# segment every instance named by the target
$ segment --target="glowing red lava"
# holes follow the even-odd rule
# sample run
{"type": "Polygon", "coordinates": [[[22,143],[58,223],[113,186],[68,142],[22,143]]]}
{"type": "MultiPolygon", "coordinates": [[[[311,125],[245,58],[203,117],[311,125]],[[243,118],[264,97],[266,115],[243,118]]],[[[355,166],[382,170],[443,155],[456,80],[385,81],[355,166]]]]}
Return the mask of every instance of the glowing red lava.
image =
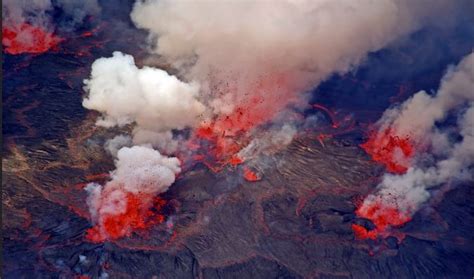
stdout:
{"type": "Polygon", "coordinates": [[[167,202],[156,196],[152,201],[152,205],[145,201],[150,199],[150,197],[141,195],[128,194],[127,196],[127,203],[125,212],[120,214],[113,215],[111,214],[103,215],[101,223],[87,230],[86,239],[94,243],[102,242],[108,239],[113,240],[126,236],[130,236],[133,231],[146,229],[152,226],[164,222],[165,218],[160,212],[163,207],[167,202]]]}
{"type": "Polygon", "coordinates": [[[25,23],[24,23],[19,26],[5,26],[1,29],[3,34],[2,41],[3,46],[6,53],[15,55],[25,53],[43,53],[59,44],[63,39],[45,30],[41,27],[35,26],[25,23]]]}
{"type": "Polygon", "coordinates": [[[284,109],[286,105],[296,97],[296,92],[291,92],[291,81],[289,75],[283,74],[272,74],[261,78],[255,83],[249,91],[245,93],[246,98],[237,103],[232,113],[228,115],[219,115],[213,124],[214,132],[218,134],[224,134],[221,136],[237,136],[248,131],[257,126],[265,123],[273,119],[277,113],[284,109]]]}
{"type": "Polygon", "coordinates": [[[243,171],[244,175],[243,175],[246,180],[250,182],[253,182],[261,180],[261,178],[253,171],[249,168],[248,167],[244,167],[243,171]]]}
{"type": "Polygon", "coordinates": [[[227,165],[235,166],[244,162],[237,154],[244,146],[250,142],[249,133],[253,128],[266,123],[273,119],[278,112],[282,111],[285,107],[296,95],[290,91],[289,79],[287,75],[281,74],[273,74],[265,77],[256,82],[249,91],[246,98],[240,101],[235,106],[232,113],[219,115],[209,122],[202,123],[200,127],[194,131],[194,136],[188,146],[197,153],[192,159],[205,163],[212,171],[218,172],[227,165]]]}
{"type": "Polygon", "coordinates": [[[371,133],[369,139],[360,146],[372,157],[373,160],[385,165],[388,171],[397,174],[402,174],[406,172],[410,165],[410,160],[414,154],[414,148],[413,144],[408,136],[402,138],[393,134],[393,130],[389,128],[375,133],[371,133]]]}
{"type": "Polygon", "coordinates": [[[378,201],[372,203],[367,206],[363,206],[359,207],[356,211],[356,215],[359,217],[371,220],[375,226],[374,230],[369,230],[362,226],[353,223],[352,228],[357,239],[375,239],[380,236],[385,237],[389,235],[388,229],[392,227],[399,227],[403,225],[411,220],[410,213],[404,213],[394,206],[390,205],[385,205],[378,201]]]}
{"type": "Polygon", "coordinates": [[[352,224],[352,229],[356,238],[360,240],[371,239],[375,240],[377,237],[377,231],[375,230],[370,230],[370,231],[363,226],[356,224],[352,224]]]}
{"type": "Polygon", "coordinates": [[[225,136],[225,132],[220,133],[220,130],[216,129],[214,124],[206,125],[208,126],[203,125],[195,131],[195,139],[192,141],[197,141],[201,144],[194,144],[194,149],[197,149],[198,154],[194,156],[193,160],[201,161],[205,164],[212,170],[216,172],[220,171],[224,166],[229,165],[236,166],[244,161],[236,155],[242,147],[242,143],[237,142],[235,137],[225,136]]]}

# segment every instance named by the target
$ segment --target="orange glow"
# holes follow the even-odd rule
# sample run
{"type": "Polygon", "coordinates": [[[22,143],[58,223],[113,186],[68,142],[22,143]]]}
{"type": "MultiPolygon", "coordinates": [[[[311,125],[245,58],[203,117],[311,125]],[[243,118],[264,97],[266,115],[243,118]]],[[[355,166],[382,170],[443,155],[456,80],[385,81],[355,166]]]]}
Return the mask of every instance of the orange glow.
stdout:
{"type": "Polygon", "coordinates": [[[373,160],[382,164],[386,167],[389,172],[400,174],[405,173],[409,167],[409,162],[414,154],[414,148],[413,144],[408,136],[402,138],[394,134],[393,129],[386,129],[377,133],[371,133],[368,141],[360,146],[371,156],[373,160]]]}
{"type": "Polygon", "coordinates": [[[243,159],[242,159],[237,155],[233,155],[229,161],[229,162],[232,166],[236,166],[242,163],[243,163],[243,159]]]}
{"type": "Polygon", "coordinates": [[[3,36],[2,41],[3,46],[6,53],[15,55],[25,53],[43,53],[59,44],[63,39],[39,27],[24,23],[19,26],[8,27],[4,26],[2,29],[3,36]]]}
{"type": "Polygon", "coordinates": [[[360,225],[356,224],[352,224],[352,229],[356,238],[360,240],[371,239],[375,240],[377,237],[377,232],[374,230],[370,231],[364,227],[360,225]]]}
{"type": "Polygon", "coordinates": [[[204,141],[202,145],[197,145],[198,149],[207,146],[208,150],[198,150],[204,153],[200,156],[195,157],[195,159],[202,159],[206,164],[212,166],[210,167],[220,169],[228,164],[235,166],[243,162],[237,155],[242,147],[242,143],[237,142],[234,138],[225,136],[225,134],[220,132],[220,130],[216,129],[214,124],[212,125],[202,126],[195,131],[195,135],[200,141],[204,141]]]}
{"type": "Polygon", "coordinates": [[[151,205],[148,201],[151,197],[144,195],[137,195],[129,193],[127,195],[127,203],[125,213],[114,215],[109,214],[109,215],[102,216],[102,222],[92,228],[87,230],[86,239],[92,242],[102,242],[108,239],[113,240],[121,238],[121,237],[130,236],[133,231],[138,230],[142,230],[154,225],[164,222],[165,218],[160,212],[166,202],[158,197],[154,198],[151,205]]]}
{"type": "MultiPolygon", "coordinates": [[[[288,75],[280,74],[273,74],[260,79],[247,94],[241,94],[246,97],[234,105],[233,113],[217,115],[211,122],[204,122],[196,129],[190,142],[188,147],[198,153],[192,159],[201,161],[214,171],[219,171],[228,164],[234,166],[243,163],[243,159],[238,157],[237,153],[250,142],[250,131],[256,127],[266,123],[273,119],[277,113],[283,110],[297,95],[289,89],[291,87],[288,75]]],[[[236,90],[230,88],[229,91],[236,90]]]]}
{"type": "Polygon", "coordinates": [[[238,136],[239,134],[247,132],[253,128],[269,121],[291,101],[296,94],[288,89],[291,88],[289,75],[281,74],[272,74],[261,78],[253,87],[245,94],[246,98],[238,102],[230,115],[221,115],[217,117],[214,123],[214,132],[223,136],[238,136]]]}
{"type": "Polygon", "coordinates": [[[253,182],[261,180],[261,178],[257,176],[257,174],[249,168],[247,167],[246,166],[243,170],[244,174],[244,178],[248,181],[253,182]]]}
{"type": "Polygon", "coordinates": [[[363,239],[368,239],[366,238],[374,239],[379,236],[386,236],[388,233],[388,229],[392,227],[399,227],[405,224],[411,220],[409,213],[404,213],[394,206],[390,205],[385,205],[380,202],[375,202],[367,206],[359,207],[356,211],[356,216],[367,219],[372,221],[376,228],[370,231],[362,226],[355,224],[352,225],[352,228],[357,239],[363,239]]]}

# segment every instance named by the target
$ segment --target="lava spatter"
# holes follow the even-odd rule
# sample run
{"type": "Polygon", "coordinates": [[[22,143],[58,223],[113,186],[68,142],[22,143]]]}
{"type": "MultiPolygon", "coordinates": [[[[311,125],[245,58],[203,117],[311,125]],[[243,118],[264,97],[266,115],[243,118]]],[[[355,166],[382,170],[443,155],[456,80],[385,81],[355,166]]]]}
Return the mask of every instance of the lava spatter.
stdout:
{"type": "MultiPolygon", "coordinates": [[[[270,74],[254,83],[245,95],[246,97],[237,102],[231,113],[218,114],[210,121],[203,122],[194,132],[189,144],[190,148],[195,151],[194,160],[202,162],[212,170],[217,172],[227,165],[235,166],[244,162],[244,159],[238,157],[237,153],[251,141],[250,134],[254,129],[271,121],[279,112],[283,111],[288,104],[288,100],[292,100],[295,94],[287,88],[291,88],[289,75],[279,74],[270,74]]],[[[228,90],[234,95],[239,95],[231,90],[237,89],[229,87],[228,90]]]]}
{"type": "Polygon", "coordinates": [[[59,44],[63,39],[46,30],[42,27],[31,25],[27,23],[23,23],[18,26],[4,26],[2,29],[3,38],[2,39],[2,44],[4,47],[4,51],[9,54],[16,55],[26,53],[32,53],[37,54],[46,52],[59,44]]]}
{"type": "Polygon", "coordinates": [[[261,179],[257,174],[256,172],[255,172],[251,169],[247,167],[244,167],[243,171],[243,175],[246,181],[253,182],[261,180],[261,179]]]}
{"type": "Polygon", "coordinates": [[[238,158],[237,154],[243,146],[243,143],[238,142],[237,137],[225,136],[225,130],[218,129],[215,124],[203,125],[195,131],[194,137],[190,140],[195,143],[194,146],[198,154],[194,156],[193,160],[201,161],[205,164],[212,170],[216,172],[220,171],[225,165],[237,165],[243,162],[242,159],[238,158]]]}
{"type": "Polygon", "coordinates": [[[97,225],[87,230],[86,239],[92,242],[98,243],[107,240],[115,240],[123,237],[127,237],[137,230],[143,230],[155,225],[159,224],[165,221],[165,216],[160,212],[166,204],[166,201],[157,196],[153,198],[146,195],[134,194],[128,193],[126,196],[126,208],[124,212],[117,214],[109,213],[101,215],[101,219],[97,225]]]}
{"type": "Polygon", "coordinates": [[[357,239],[361,240],[370,239],[375,240],[377,237],[377,231],[375,230],[368,230],[368,229],[361,225],[356,224],[352,224],[351,227],[353,231],[356,238],[357,239]]]}
{"type": "Polygon", "coordinates": [[[390,205],[384,204],[380,201],[375,201],[373,202],[365,203],[356,210],[356,216],[370,220],[376,226],[372,231],[363,226],[356,224],[352,224],[352,229],[357,239],[375,239],[378,237],[386,237],[390,235],[390,228],[394,228],[402,226],[411,220],[411,214],[408,212],[403,212],[394,205],[390,205]]]}
{"type": "Polygon", "coordinates": [[[397,174],[402,174],[406,172],[410,166],[410,161],[414,155],[415,151],[414,146],[409,136],[401,137],[394,133],[393,129],[389,128],[378,132],[373,132],[369,135],[369,139],[360,146],[372,157],[373,160],[382,164],[386,167],[389,172],[397,174]]]}

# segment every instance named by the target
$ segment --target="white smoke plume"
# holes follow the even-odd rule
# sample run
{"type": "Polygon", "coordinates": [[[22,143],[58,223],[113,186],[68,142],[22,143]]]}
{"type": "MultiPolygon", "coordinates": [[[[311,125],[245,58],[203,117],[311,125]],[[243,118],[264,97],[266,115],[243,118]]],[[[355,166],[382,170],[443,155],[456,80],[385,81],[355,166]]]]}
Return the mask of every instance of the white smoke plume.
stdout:
{"type": "Polygon", "coordinates": [[[217,113],[229,113],[233,108],[250,103],[260,109],[270,109],[274,115],[292,101],[296,102],[302,92],[316,85],[331,74],[347,72],[362,61],[368,53],[382,48],[394,40],[417,29],[432,18],[439,20],[443,12],[452,9],[455,4],[450,1],[365,0],[361,1],[318,0],[298,1],[285,0],[275,1],[197,1],[145,0],[137,1],[131,15],[132,19],[138,27],[150,30],[153,51],[165,57],[190,78],[201,82],[204,93],[212,95],[213,102],[219,105],[213,107],[217,113]],[[268,80],[273,83],[280,79],[284,80],[282,85],[256,90],[263,81],[268,80]],[[254,99],[264,99],[263,104],[258,104],[254,99]]]}
{"type": "MultiPolygon", "coordinates": [[[[201,115],[205,110],[204,106],[196,99],[199,92],[199,85],[194,83],[186,83],[181,81],[162,70],[149,67],[139,68],[135,65],[133,57],[119,52],[114,52],[111,58],[100,58],[93,63],[90,79],[85,81],[85,90],[89,93],[83,102],[83,106],[88,109],[95,110],[102,113],[102,117],[97,121],[97,125],[106,127],[121,126],[134,123],[142,130],[147,130],[153,132],[164,132],[174,129],[182,129],[193,126],[198,123],[201,115]]],[[[139,134],[144,132],[140,130],[139,134]]]]}
{"type": "Polygon", "coordinates": [[[474,101],[474,97],[473,90],[470,90],[473,83],[474,73],[474,59],[472,54],[461,61],[459,65],[449,69],[441,81],[440,87],[437,93],[434,97],[423,91],[417,93],[399,107],[393,108],[385,112],[382,118],[379,122],[382,129],[392,128],[395,133],[400,136],[408,136],[413,140],[417,142],[423,140],[422,138],[431,130],[436,122],[443,120],[452,109],[460,105],[470,101],[474,101]]]}
{"type": "Polygon", "coordinates": [[[277,150],[290,144],[297,132],[297,128],[289,124],[285,124],[279,129],[271,129],[267,131],[264,131],[254,138],[246,147],[239,151],[238,155],[242,160],[246,161],[250,159],[255,159],[254,156],[265,155],[272,155],[276,149],[277,150]]]}
{"type": "MultiPolygon", "coordinates": [[[[86,190],[89,195],[87,201],[92,219],[102,237],[107,238],[108,232],[106,231],[104,221],[108,218],[124,214],[127,210],[128,202],[127,195],[133,195],[140,198],[144,207],[139,210],[147,210],[147,206],[155,195],[167,191],[168,187],[174,183],[177,174],[181,171],[179,159],[172,157],[168,157],[164,156],[149,146],[134,146],[132,147],[123,147],[117,153],[117,158],[115,162],[116,169],[111,174],[111,180],[103,186],[95,183],[91,183],[87,185],[86,190]]],[[[130,226],[123,226],[120,235],[124,235],[129,234],[130,226]]]]}
{"type": "MultiPolygon", "coordinates": [[[[89,93],[83,102],[83,107],[103,113],[95,124],[108,128],[117,126],[134,125],[132,136],[120,135],[106,142],[105,147],[112,155],[117,156],[115,164],[117,168],[111,174],[111,180],[103,186],[93,183],[86,186],[89,193],[88,203],[93,221],[97,225],[102,236],[107,236],[103,223],[105,218],[109,218],[124,213],[128,205],[126,195],[131,194],[140,197],[145,208],[150,201],[150,197],[163,192],[174,182],[176,174],[180,172],[180,163],[177,158],[163,156],[156,148],[168,154],[177,150],[177,144],[171,131],[192,127],[198,123],[204,110],[204,106],[196,99],[200,87],[194,83],[185,83],[170,75],[165,71],[148,67],[138,68],[135,64],[133,57],[119,52],[114,52],[112,57],[98,59],[93,63],[90,79],[86,80],[84,89],[89,93]]],[[[131,229],[124,226],[124,230],[131,229]]]]}
{"type": "MultiPolygon", "coordinates": [[[[248,123],[262,123],[272,121],[292,103],[302,105],[306,104],[306,91],[317,86],[320,81],[335,73],[345,73],[361,63],[369,52],[377,51],[397,39],[433,22],[443,21],[457,5],[453,2],[444,0],[430,1],[384,0],[343,1],[325,0],[294,1],[290,0],[271,1],[201,1],[197,2],[158,0],[136,1],[131,17],[136,26],[150,31],[151,51],[168,60],[186,79],[199,81],[201,88],[200,93],[202,102],[207,106],[209,113],[214,113],[217,120],[230,116],[233,124],[218,128],[217,133],[233,135],[248,131],[248,123]]],[[[263,148],[252,148],[257,151],[263,148]]]]}
{"type": "MultiPolygon", "coordinates": [[[[195,127],[209,120],[215,123],[216,135],[228,138],[243,132],[251,134],[256,126],[270,122],[290,104],[304,100],[304,93],[332,74],[347,72],[363,61],[368,53],[379,50],[393,41],[418,29],[434,19],[438,20],[457,4],[452,1],[371,0],[351,1],[334,0],[226,1],[196,1],[140,0],[135,3],[131,16],[136,26],[149,31],[152,51],[168,61],[179,72],[180,80],[162,70],[150,67],[137,68],[131,56],[115,52],[111,58],[102,58],[94,62],[90,79],[85,82],[85,90],[88,94],[83,103],[84,107],[102,113],[96,124],[107,128],[118,126],[133,125],[132,144],[139,145],[128,149],[129,142],[122,138],[114,140],[107,145],[110,152],[120,157],[122,150],[142,152],[144,147],[149,153],[156,149],[163,154],[173,154],[179,143],[172,131],[195,127]]],[[[103,197],[106,191],[110,197],[124,195],[128,190],[114,178],[104,186],[89,186],[91,214],[98,223],[109,207],[103,197]]],[[[266,152],[274,145],[288,144],[296,132],[290,125],[275,131],[275,136],[268,135],[262,140],[249,139],[250,145],[239,154],[251,158],[253,152],[266,152]]],[[[132,179],[126,181],[139,188],[138,182],[147,183],[150,171],[133,172],[135,163],[140,169],[141,161],[122,156],[117,162],[130,159],[128,167],[123,169],[118,162],[115,174],[124,169],[131,172],[132,179]]],[[[162,173],[155,173],[154,180],[172,183],[173,179],[159,177],[162,173]]],[[[158,168],[163,168],[161,160],[149,160],[158,168]]]]}
{"type": "Polygon", "coordinates": [[[130,136],[126,135],[118,135],[113,138],[108,140],[107,140],[104,146],[104,147],[108,153],[109,152],[113,157],[117,157],[118,151],[123,147],[130,147],[132,144],[132,140],[130,136]]]}
{"type": "Polygon", "coordinates": [[[154,148],[166,154],[172,154],[178,150],[179,145],[183,143],[183,141],[180,141],[180,138],[175,138],[170,130],[163,132],[157,132],[146,130],[136,127],[133,131],[133,144],[139,145],[144,144],[150,144],[154,148]]]}
{"type": "Polygon", "coordinates": [[[442,79],[439,89],[434,95],[429,95],[424,91],[419,92],[398,107],[388,110],[379,121],[382,131],[390,126],[396,135],[409,135],[415,144],[421,142],[427,151],[417,155],[406,173],[401,175],[385,174],[375,193],[368,195],[358,212],[365,217],[376,203],[378,208],[374,214],[375,218],[384,215],[384,210],[388,208],[395,208],[406,216],[412,216],[430,196],[428,189],[435,186],[452,181],[473,179],[472,172],[474,161],[474,52],[467,56],[456,66],[450,67],[442,79]],[[452,130],[436,128],[447,116],[459,110],[463,111],[459,115],[457,129],[457,135],[461,137],[461,141],[453,141],[452,130]]]}

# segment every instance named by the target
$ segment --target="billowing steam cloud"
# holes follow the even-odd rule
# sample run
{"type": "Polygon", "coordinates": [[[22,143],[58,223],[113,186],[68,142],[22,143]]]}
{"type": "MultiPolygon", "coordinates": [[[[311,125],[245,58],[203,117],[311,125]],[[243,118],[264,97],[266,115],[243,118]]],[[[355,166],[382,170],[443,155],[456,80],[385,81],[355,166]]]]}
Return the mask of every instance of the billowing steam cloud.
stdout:
{"type": "Polygon", "coordinates": [[[31,1],[25,0],[6,0],[2,2],[2,31],[3,35],[2,42],[6,52],[12,54],[18,54],[26,52],[33,53],[40,53],[46,51],[60,42],[61,38],[53,34],[56,28],[53,24],[52,19],[52,15],[55,9],[61,10],[64,19],[60,27],[65,30],[73,28],[82,23],[87,16],[97,14],[100,10],[97,0],[35,0],[31,1]]]}
{"type": "MultiPolygon", "coordinates": [[[[451,1],[368,0],[356,1],[319,0],[299,1],[188,1],[147,0],[136,2],[131,17],[137,27],[150,31],[151,50],[165,59],[180,73],[181,81],[162,70],[146,67],[140,69],[135,65],[132,57],[116,52],[112,58],[102,58],[93,63],[91,76],[85,88],[89,95],[83,102],[84,107],[103,113],[97,124],[106,127],[134,125],[133,135],[121,135],[108,142],[105,147],[119,158],[123,149],[130,151],[153,152],[151,147],[169,155],[176,151],[177,141],[172,131],[191,128],[191,137],[197,137],[216,146],[211,152],[219,161],[223,156],[234,164],[268,151],[273,144],[284,145],[290,142],[297,130],[274,119],[293,103],[304,103],[305,92],[332,74],[347,72],[361,62],[369,52],[379,50],[394,40],[419,28],[434,18],[438,20],[444,13],[457,5],[451,1]],[[282,129],[271,129],[258,140],[252,138],[256,128],[273,121],[282,129]]],[[[96,197],[121,190],[123,195],[129,191],[114,178],[103,187],[91,186],[90,206],[95,220],[101,227],[102,205],[93,205],[106,202],[96,197]]],[[[134,181],[147,181],[148,171],[130,173],[139,177],[134,181]]],[[[159,168],[163,166],[160,160],[149,160],[159,168]]],[[[133,183],[139,194],[144,186],[133,183]]],[[[156,174],[153,179],[171,181],[156,174]]],[[[209,154],[200,154],[191,158],[204,157],[209,154]]],[[[130,166],[140,161],[129,161],[130,166]]],[[[116,162],[128,159],[123,157],[116,162]]]]}
{"type": "Polygon", "coordinates": [[[135,64],[132,56],[114,52],[113,57],[97,59],[93,64],[90,79],[85,81],[85,89],[90,94],[83,101],[84,107],[101,112],[103,116],[97,120],[97,125],[109,128],[116,126],[134,125],[133,137],[120,135],[108,141],[105,147],[112,155],[117,156],[116,169],[112,174],[112,180],[103,187],[96,184],[90,184],[87,189],[89,193],[89,206],[94,222],[98,225],[95,229],[93,239],[102,239],[130,234],[131,225],[122,224],[125,213],[131,202],[126,197],[130,194],[140,200],[140,211],[147,211],[153,196],[165,191],[174,182],[176,174],[180,172],[180,163],[177,158],[164,156],[153,147],[168,153],[175,151],[178,143],[173,139],[172,130],[196,126],[205,107],[196,99],[200,87],[193,83],[185,83],[162,70],[148,67],[138,68],[135,64]],[[122,230],[115,234],[107,226],[105,220],[110,223],[121,224],[122,230]],[[112,221],[115,217],[119,220],[112,221]]]}
{"type": "Polygon", "coordinates": [[[396,137],[406,137],[419,153],[415,153],[411,159],[411,165],[405,174],[385,174],[375,193],[368,196],[358,210],[359,215],[374,220],[385,219],[389,224],[399,225],[407,221],[430,196],[428,189],[450,181],[472,179],[472,169],[474,162],[474,52],[466,57],[455,67],[450,67],[441,81],[440,88],[434,95],[429,95],[424,90],[417,93],[400,106],[388,110],[379,121],[380,131],[390,130],[396,137]],[[447,129],[443,130],[441,124],[449,114],[459,110],[463,111],[458,116],[458,129],[454,136],[452,130],[447,129]],[[459,135],[461,140],[455,140],[459,135]]]}
{"type": "Polygon", "coordinates": [[[362,61],[369,52],[380,49],[395,39],[416,29],[426,22],[430,16],[439,15],[443,9],[448,9],[455,5],[448,1],[417,1],[393,0],[373,1],[369,0],[357,1],[312,0],[306,1],[202,1],[195,2],[159,0],[137,1],[131,16],[137,26],[149,30],[153,44],[153,51],[167,58],[189,78],[199,80],[208,92],[219,106],[213,106],[217,113],[231,114],[232,108],[250,107],[269,110],[267,118],[271,118],[291,101],[296,101],[302,92],[314,86],[329,75],[335,73],[344,73],[362,61]],[[278,79],[282,82],[279,86],[272,86],[278,79]],[[270,84],[262,87],[266,80],[270,84]],[[255,102],[262,99],[266,101],[255,102]]]}
{"type": "Polygon", "coordinates": [[[84,107],[101,112],[103,116],[97,121],[97,125],[106,127],[121,126],[134,123],[139,130],[135,133],[139,141],[145,138],[153,138],[154,134],[148,136],[145,131],[158,133],[168,131],[172,129],[183,129],[198,124],[200,116],[205,110],[204,106],[196,98],[199,92],[199,85],[194,83],[186,83],[181,81],[162,70],[148,67],[140,69],[135,65],[133,57],[115,51],[112,58],[102,58],[95,61],[92,66],[91,78],[85,82],[89,96],[83,100],[84,107]]]}
{"type": "Polygon", "coordinates": [[[181,162],[176,158],[163,156],[157,151],[148,146],[135,146],[130,148],[126,147],[120,149],[117,154],[117,158],[115,162],[116,170],[111,173],[112,180],[103,186],[93,183],[87,185],[86,190],[89,194],[87,202],[89,207],[92,219],[97,225],[94,230],[89,231],[89,236],[91,240],[97,241],[109,238],[116,238],[124,235],[128,235],[141,223],[145,226],[147,220],[142,220],[146,215],[155,195],[166,191],[171,184],[175,181],[176,176],[181,170],[179,166],[181,162]]]}

